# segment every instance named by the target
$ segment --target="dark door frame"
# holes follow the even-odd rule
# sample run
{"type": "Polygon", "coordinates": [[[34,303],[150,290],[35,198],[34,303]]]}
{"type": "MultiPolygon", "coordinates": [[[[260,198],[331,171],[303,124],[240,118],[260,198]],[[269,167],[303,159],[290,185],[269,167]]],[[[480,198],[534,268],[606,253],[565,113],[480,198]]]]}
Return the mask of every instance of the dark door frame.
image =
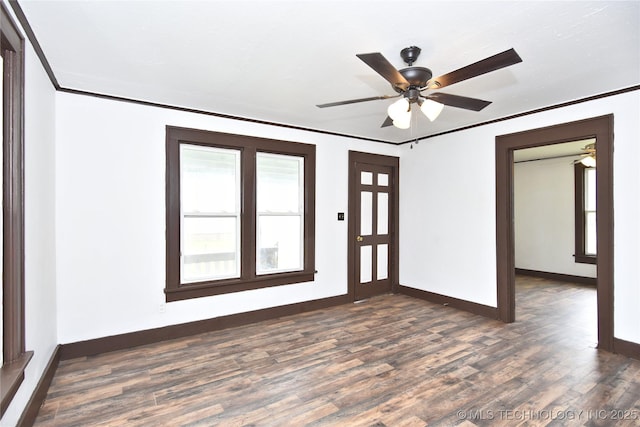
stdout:
{"type": "Polygon", "coordinates": [[[356,240],[357,232],[355,224],[356,210],[355,196],[357,197],[356,185],[357,181],[356,170],[356,163],[362,163],[392,167],[392,175],[389,183],[392,189],[392,196],[390,200],[390,212],[392,219],[389,232],[391,233],[390,268],[391,289],[393,293],[398,292],[399,274],[399,158],[397,157],[354,151],[350,150],[349,154],[348,207],[348,294],[352,302],[356,300],[356,283],[358,275],[356,268],[356,240]]]}
{"type": "Polygon", "coordinates": [[[596,183],[597,198],[596,202],[597,218],[597,304],[598,326],[598,348],[613,352],[613,305],[614,279],[613,262],[614,258],[613,207],[613,114],[500,136],[496,136],[496,243],[497,265],[497,304],[499,320],[509,323],[515,321],[515,287],[514,224],[513,191],[514,187],[513,168],[513,151],[518,149],[549,145],[596,137],[597,166],[596,183]]]}

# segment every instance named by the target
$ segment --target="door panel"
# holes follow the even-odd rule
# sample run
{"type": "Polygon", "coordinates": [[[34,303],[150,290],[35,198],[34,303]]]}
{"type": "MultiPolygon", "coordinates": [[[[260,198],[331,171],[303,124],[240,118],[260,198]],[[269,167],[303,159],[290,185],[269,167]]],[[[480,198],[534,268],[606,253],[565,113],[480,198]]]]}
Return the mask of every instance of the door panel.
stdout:
{"type": "Polygon", "coordinates": [[[372,258],[372,245],[364,245],[360,247],[360,278],[359,283],[362,284],[370,283],[372,280],[372,264],[373,266],[372,258]]]}
{"type": "Polygon", "coordinates": [[[388,254],[388,244],[378,244],[377,249],[377,280],[381,280],[388,279],[388,270],[389,272],[388,263],[389,259],[388,254]]]}
{"type": "Polygon", "coordinates": [[[373,220],[373,193],[369,191],[360,191],[360,227],[358,227],[360,231],[360,235],[365,236],[369,236],[372,234],[373,220]]]}

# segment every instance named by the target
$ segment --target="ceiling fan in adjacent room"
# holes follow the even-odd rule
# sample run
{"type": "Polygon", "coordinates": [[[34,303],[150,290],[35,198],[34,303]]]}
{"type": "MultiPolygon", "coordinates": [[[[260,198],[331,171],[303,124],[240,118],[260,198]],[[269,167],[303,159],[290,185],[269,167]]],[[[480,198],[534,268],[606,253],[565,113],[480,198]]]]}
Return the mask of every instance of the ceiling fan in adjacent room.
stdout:
{"type": "Polygon", "coordinates": [[[381,127],[393,125],[402,129],[410,128],[412,105],[417,105],[424,114],[432,121],[439,115],[445,105],[475,111],[480,111],[492,102],[473,98],[438,92],[423,94],[425,90],[437,90],[456,83],[518,63],[523,61],[513,48],[440,76],[433,79],[431,69],[413,66],[421,51],[419,47],[411,46],[401,50],[400,55],[409,67],[398,70],[380,53],[356,54],[359,58],[389,82],[398,95],[386,95],[321,104],[316,107],[323,108],[369,101],[402,97],[387,108],[388,116],[381,127]]]}
{"type": "Polygon", "coordinates": [[[596,166],[596,146],[595,142],[588,144],[582,149],[584,152],[579,159],[575,160],[573,164],[582,163],[586,167],[591,167],[591,168],[596,166]]]}

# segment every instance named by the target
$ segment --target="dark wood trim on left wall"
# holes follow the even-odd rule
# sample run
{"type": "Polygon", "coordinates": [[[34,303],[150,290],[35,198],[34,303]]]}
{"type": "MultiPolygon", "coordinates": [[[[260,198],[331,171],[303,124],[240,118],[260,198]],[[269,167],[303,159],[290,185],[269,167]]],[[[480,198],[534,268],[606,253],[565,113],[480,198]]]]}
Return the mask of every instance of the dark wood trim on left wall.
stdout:
{"type": "Polygon", "coordinates": [[[0,48],[3,61],[2,132],[3,137],[2,148],[3,155],[2,176],[2,224],[3,230],[2,243],[3,247],[2,256],[2,329],[0,336],[2,343],[2,363],[0,367],[0,418],[5,413],[24,378],[24,371],[34,352],[26,352],[25,325],[25,186],[24,163],[25,152],[24,143],[24,95],[25,69],[24,40],[4,4],[0,2],[0,29],[1,35],[0,48]]]}
{"type": "Polygon", "coordinates": [[[60,352],[61,346],[57,345],[47,365],[44,370],[38,383],[19,419],[16,427],[29,427],[34,424],[40,409],[44,403],[50,386],[60,361],[60,352]]]}
{"type": "Polygon", "coordinates": [[[94,355],[141,346],[178,338],[240,326],[296,314],[327,308],[352,302],[347,294],[337,296],[274,307],[197,321],[105,337],[61,345],[60,356],[61,360],[66,360],[74,358],[94,355]]]}

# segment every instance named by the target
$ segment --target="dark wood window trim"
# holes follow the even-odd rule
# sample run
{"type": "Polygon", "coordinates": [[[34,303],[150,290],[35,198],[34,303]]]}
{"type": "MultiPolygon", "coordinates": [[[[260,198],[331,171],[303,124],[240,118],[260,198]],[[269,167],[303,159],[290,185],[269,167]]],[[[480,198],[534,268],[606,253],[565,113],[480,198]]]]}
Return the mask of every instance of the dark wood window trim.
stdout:
{"type": "Polygon", "coordinates": [[[589,255],[585,253],[585,244],[586,240],[585,229],[585,215],[584,211],[585,201],[585,171],[587,168],[581,163],[576,163],[574,167],[575,201],[575,263],[597,264],[597,259],[595,255],[589,255]]]}
{"type": "Polygon", "coordinates": [[[199,130],[167,126],[166,137],[166,280],[165,294],[167,302],[288,284],[313,281],[315,274],[315,145],[199,130]],[[180,163],[179,150],[181,144],[188,144],[241,150],[241,187],[242,197],[241,226],[242,230],[241,241],[242,249],[241,274],[239,278],[194,283],[181,285],[180,275],[180,163]],[[301,271],[256,275],[255,270],[256,221],[255,206],[255,157],[258,152],[292,155],[303,157],[305,162],[304,175],[304,265],[301,271]]]}
{"type": "Polygon", "coordinates": [[[0,370],[0,416],[5,412],[24,378],[24,370],[33,353],[25,351],[24,290],[24,143],[23,139],[24,85],[24,41],[3,4],[0,9],[1,49],[3,61],[3,168],[3,278],[2,282],[3,312],[3,329],[2,333],[3,347],[3,364],[0,370]]]}

